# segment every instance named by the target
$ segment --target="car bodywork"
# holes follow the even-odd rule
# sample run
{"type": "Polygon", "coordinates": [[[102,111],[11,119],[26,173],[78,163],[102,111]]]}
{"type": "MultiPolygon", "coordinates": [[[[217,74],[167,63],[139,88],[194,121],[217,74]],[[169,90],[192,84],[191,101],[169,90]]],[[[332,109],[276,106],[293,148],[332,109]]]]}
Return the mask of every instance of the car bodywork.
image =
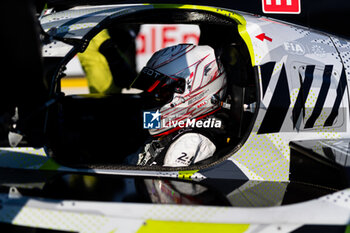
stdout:
{"type": "MultiPolygon", "coordinates": [[[[245,198],[249,204],[256,200],[278,200],[278,196],[284,196],[288,184],[294,182],[303,182],[338,190],[345,189],[347,185],[347,165],[349,129],[349,114],[348,71],[349,41],[302,27],[271,19],[225,9],[203,6],[185,5],[138,4],[78,8],[45,15],[41,18],[41,24],[46,34],[46,41],[43,47],[43,57],[54,60],[56,65],[52,73],[49,92],[49,97],[54,97],[59,90],[58,82],[61,77],[65,65],[76,53],[85,49],[89,41],[108,24],[115,22],[126,22],[163,12],[172,13],[176,16],[182,14],[183,18],[172,17],[174,21],[193,23],[209,22],[232,27],[243,42],[240,46],[245,50],[255,84],[257,109],[251,114],[251,119],[236,143],[217,160],[207,164],[181,168],[141,167],[118,165],[86,165],[81,168],[61,165],[46,156],[45,151],[25,151],[18,149],[3,149],[4,159],[1,164],[6,168],[60,172],[80,173],[187,180],[214,187],[225,195],[243,193],[245,195],[234,195],[231,204],[242,203],[245,198]],[[300,167],[305,168],[304,164],[300,165],[299,161],[308,158],[312,161],[322,161],[319,172],[336,180],[335,184],[307,172],[315,169],[314,162],[300,176],[300,167]],[[244,190],[254,190],[258,195],[247,195],[244,190]],[[234,180],[242,183],[232,185],[234,180]]],[[[324,227],[345,230],[350,212],[348,201],[348,189],[321,198],[298,204],[260,209],[172,205],[109,203],[70,201],[39,200],[17,196],[15,189],[8,200],[7,194],[1,196],[3,208],[1,210],[2,222],[35,227],[87,232],[109,232],[118,230],[131,232],[153,230],[161,231],[176,221],[182,228],[191,228],[203,232],[219,227],[224,231],[251,232],[291,232],[310,228],[314,230],[324,227]]],[[[149,21],[161,20],[156,16],[149,21]]],[[[165,23],[170,19],[163,19],[165,23]]]]}

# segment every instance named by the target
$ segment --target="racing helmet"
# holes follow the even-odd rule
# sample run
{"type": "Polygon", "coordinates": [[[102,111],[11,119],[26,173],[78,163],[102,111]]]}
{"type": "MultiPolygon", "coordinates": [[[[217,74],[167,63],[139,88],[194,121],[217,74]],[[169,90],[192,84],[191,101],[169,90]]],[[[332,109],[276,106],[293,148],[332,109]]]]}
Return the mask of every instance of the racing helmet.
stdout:
{"type": "Polygon", "coordinates": [[[191,44],[180,44],[159,50],[153,55],[131,85],[144,91],[143,93],[147,100],[146,109],[155,111],[160,117],[160,126],[149,130],[149,133],[154,136],[159,136],[168,134],[177,130],[194,120],[199,120],[216,112],[221,107],[212,99],[220,100],[223,98],[226,90],[226,75],[222,65],[215,55],[214,49],[209,46],[203,45],[199,46],[191,44]]]}

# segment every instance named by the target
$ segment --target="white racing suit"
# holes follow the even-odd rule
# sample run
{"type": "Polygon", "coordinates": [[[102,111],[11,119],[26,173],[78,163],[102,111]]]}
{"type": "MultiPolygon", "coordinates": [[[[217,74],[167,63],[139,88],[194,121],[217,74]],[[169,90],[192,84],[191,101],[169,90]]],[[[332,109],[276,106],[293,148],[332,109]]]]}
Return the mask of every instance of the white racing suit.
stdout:
{"type": "Polygon", "coordinates": [[[208,138],[203,135],[196,133],[188,133],[183,135],[171,144],[165,155],[164,162],[163,166],[179,167],[180,166],[189,166],[190,164],[194,164],[210,157],[215,153],[216,147],[208,138]]]}
{"type": "Polygon", "coordinates": [[[191,165],[211,157],[214,153],[216,151],[216,147],[212,141],[207,137],[199,133],[193,132],[180,132],[174,136],[169,135],[159,139],[147,144],[144,149],[144,152],[139,154],[138,163],[136,164],[145,166],[146,165],[152,166],[153,165],[159,165],[171,167],[182,167],[191,165]]]}

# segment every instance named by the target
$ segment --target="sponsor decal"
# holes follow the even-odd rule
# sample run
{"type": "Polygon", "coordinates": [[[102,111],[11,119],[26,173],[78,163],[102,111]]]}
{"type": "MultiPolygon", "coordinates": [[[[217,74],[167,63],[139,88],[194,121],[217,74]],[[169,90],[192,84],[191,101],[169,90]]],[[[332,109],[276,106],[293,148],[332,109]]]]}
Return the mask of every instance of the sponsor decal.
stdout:
{"type": "Polygon", "coordinates": [[[197,108],[202,108],[202,107],[207,105],[208,101],[205,101],[197,105],[197,108]]]}
{"type": "Polygon", "coordinates": [[[264,13],[279,14],[300,14],[301,12],[301,7],[300,0],[262,0],[262,5],[263,11],[264,13]]]}

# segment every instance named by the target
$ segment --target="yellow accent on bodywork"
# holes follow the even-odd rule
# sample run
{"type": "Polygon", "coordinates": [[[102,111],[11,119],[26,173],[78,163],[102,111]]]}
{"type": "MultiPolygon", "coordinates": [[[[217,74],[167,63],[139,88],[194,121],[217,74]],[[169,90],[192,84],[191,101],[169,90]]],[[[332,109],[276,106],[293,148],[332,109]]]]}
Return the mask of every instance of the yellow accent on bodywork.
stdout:
{"type": "Polygon", "coordinates": [[[155,233],[159,232],[164,233],[164,232],[171,233],[181,233],[185,232],[198,233],[210,233],[214,232],[227,233],[242,233],[247,231],[250,225],[246,224],[231,224],[209,223],[203,223],[183,222],[167,221],[147,220],[141,228],[136,232],[141,233],[155,233]]]}
{"type": "Polygon", "coordinates": [[[243,25],[239,24],[238,27],[238,31],[243,40],[244,40],[249,52],[251,60],[252,66],[255,66],[255,57],[254,52],[253,45],[251,41],[251,39],[246,29],[246,24],[243,25]]]}
{"type": "Polygon", "coordinates": [[[88,83],[86,78],[85,77],[81,77],[77,78],[76,77],[72,78],[65,78],[61,79],[61,87],[64,88],[81,87],[88,87],[88,83]]]}
{"type": "Polygon", "coordinates": [[[192,180],[191,176],[200,170],[190,170],[188,171],[179,171],[178,178],[181,179],[188,180],[192,180]]]}
{"type": "Polygon", "coordinates": [[[54,171],[58,170],[61,166],[52,159],[48,159],[39,169],[40,170],[49,170],[54,171]]]}
{"type": "Polygon", "coordinates": [[[345,233],[350,233],[350,225],[347,225],[346,230],[345,228],[345,233]]]}
{"type": "Polygon", "coordinates": [[[202,10],[217,13],[230,18],[234,20],[238,25],[238,31],[240,35],[245,42],[249,51],[251,59],[252,66],[255,66],[255,60],[254,51],[250,36],[249,35],[246,29],[246,21],[244,17],[234,12],[219,8],[212,7],[208,6],[190,5],[176,4],[150,4],[155,8],[168,8],[173,9],[171,8],[180,9],[189,9],[202,10]]]}
{"type": "Polygon", "coordinates": [[[85,73],[90,92],[91,93],[103,93],[107,94],[116,93],[120,93],[121,89],[114,84],[112,74],[110,70],[108,62],[104,56],[99,52],[99,48],[101,44],[110,38],[109,34],[107,30],[103,30],[98,34],[90,41],[89,45],[83,53],[78,53],[78,57],[85,73]]]}

